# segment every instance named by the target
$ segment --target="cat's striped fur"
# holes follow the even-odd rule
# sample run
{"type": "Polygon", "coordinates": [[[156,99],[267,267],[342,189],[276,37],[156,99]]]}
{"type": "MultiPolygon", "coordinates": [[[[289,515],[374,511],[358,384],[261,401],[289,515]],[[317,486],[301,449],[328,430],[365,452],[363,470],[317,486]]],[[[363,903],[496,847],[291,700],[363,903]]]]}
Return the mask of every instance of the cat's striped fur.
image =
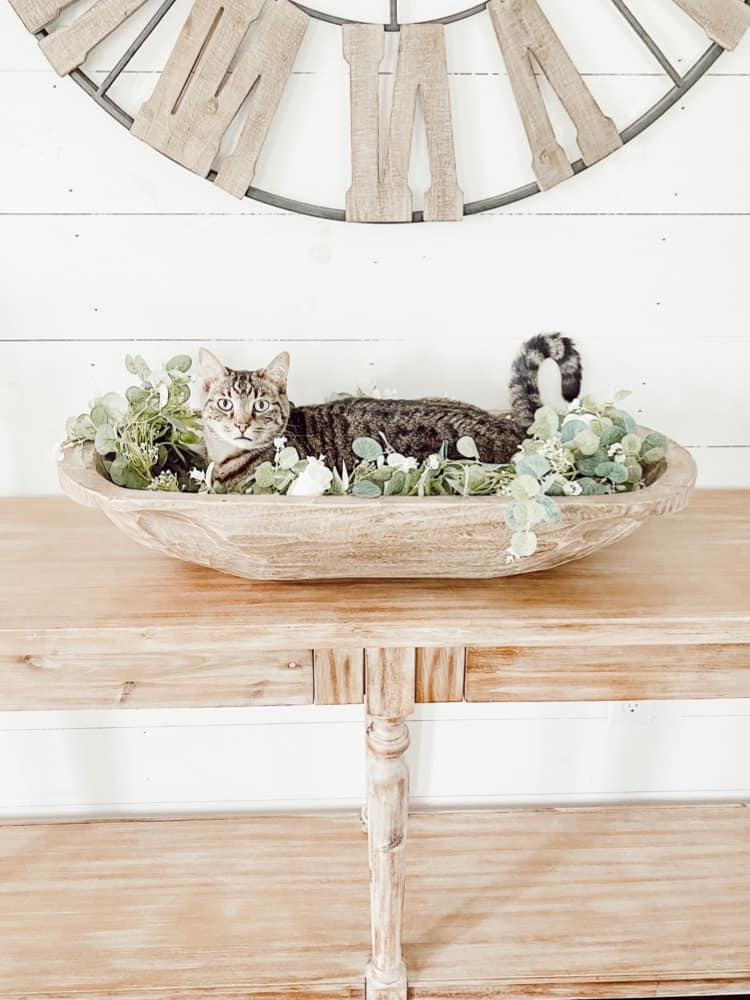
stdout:
{"type": "Polygon", "coordinates": [[[274,439],[282,436],[303,455],[325,456],[329,464],[340,469],[345,462],[349,468],[356,462],[351,446],[356,437],[379,437],[382,433],[395,450],[422,462],[447,442],[450,455],[455,455],[455,442],[464,435],[474,438],[483,462],[506,463],[515,454],[541,403],[537,373],[544,359],[553,358],[561,369],[563,397],[572,401],[579,393],[582,373],[580,357],[571,340],[558,334],[542,334],[526,342],[512,367],[510,383],[511,411],[506,415],[497,415],[470,404],[444,399],[388,400],[350,397],[318,405],[291,407],[287,395],[288,355],[284,351],[262,370],[241,371],[228,368],[204,348],[200,356],[204,390],[203,423],[208,460],[213,462],[213,481],[226,489],[240,488],[259,464],[275,456],[274,439]]]}

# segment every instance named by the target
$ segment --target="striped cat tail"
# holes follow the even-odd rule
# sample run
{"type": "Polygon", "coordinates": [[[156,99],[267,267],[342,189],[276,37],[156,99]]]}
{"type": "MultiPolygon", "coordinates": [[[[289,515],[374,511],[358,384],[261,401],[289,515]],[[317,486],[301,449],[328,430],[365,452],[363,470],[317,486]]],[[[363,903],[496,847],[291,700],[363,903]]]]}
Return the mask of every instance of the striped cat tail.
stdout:
{"type": "Polygon", "coordinates": [[[579,353],[572,340],[558,333],[537,335],[524,343],[518,356],[513,364],[510,382],[511,412],[513,419],[526,428],[532,424],[535,413],[542,405],[538,382],[538,371],[543,361],[549,358],[557,362],[561,372],[562,392],[565,399],[570,402],[579,395],[582,377],[582,363],[579,353]]]}

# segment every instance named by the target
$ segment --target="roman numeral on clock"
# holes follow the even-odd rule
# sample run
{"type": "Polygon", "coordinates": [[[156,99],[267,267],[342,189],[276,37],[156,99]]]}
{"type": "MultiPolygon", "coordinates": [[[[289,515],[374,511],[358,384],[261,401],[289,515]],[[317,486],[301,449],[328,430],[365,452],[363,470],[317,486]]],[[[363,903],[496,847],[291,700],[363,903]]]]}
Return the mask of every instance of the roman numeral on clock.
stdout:
{"type": "Polygon", "coordinates": [[[532,166],[540,188],[545,190],[572,176],[573,168],[565,152],[557,141],[535,73],[531,57],[538,63],[577,129],[577,140],[584,162],[589,165],[603,158],[623,145],[615,123],[602,112],[536,0],[490,0],[488,7],[508,73],[515,98],[532,153],[532,166]]]}
{"type": "Polygon", "coordinates": [[[403,25],[400,30],[399,51],[386,153],[381,170],[380,146],[378,73],[384,53],[384,29],[377,25],[344,25],[344,54],[350,68],[352,184],[347,194],[346,221],[371,222],[406,222],[412,220],[413,199],[408,180],[417,100],[421,99],[430,161],[431,185],[424,198],[424,217],[426,221],[451,221],[463,218],[463,193],[458,186],[445,45],[444,26],[436,24],[403,25]]]}
{"type": "Polygon", "coordinates": [[[728,49],[734,49],[750,26],[750,7],[741,0],[674,0],[680,8],[702,27],[711,40],[728,49]]]}
{"type": "MultiPolygon", "coordinates": [[[[97,0],[97,2],[69,25],[55,29],[39,41],[40,47],[55,70],[61,75],[66,75],[82,64],[93,49],[126,21],[147,0],[97,0]]],[[[37,32],[56,19],[75,0],[11,0],[12,5],[23,22],[30,31],[37,32]]]]}
{"type": "Polygon", "coordinates": [[[256,164],[308,25],[307,16],[286,0],[216,0],[196,0],[151,98],[142,105],[131,128],[132,133],[177,162],[204,177],[210,172],[225,134],[246,98],[251,94],[247,116],[233,151],[222,161],[215,183],[238,197],[243,197],[253,180],[256,164]],[[260,18],[250,37],[250,46],[237,58],[238,50],[252,24],[260,18]]]}

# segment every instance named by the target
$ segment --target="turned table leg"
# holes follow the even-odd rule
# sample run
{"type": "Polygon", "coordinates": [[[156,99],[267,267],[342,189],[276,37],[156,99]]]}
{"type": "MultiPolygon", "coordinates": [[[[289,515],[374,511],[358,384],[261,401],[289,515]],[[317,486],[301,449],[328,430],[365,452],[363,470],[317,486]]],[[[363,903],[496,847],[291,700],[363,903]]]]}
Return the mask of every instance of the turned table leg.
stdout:
{"type": "Polygon", "coordinates": [[[409,732],[405,720],[414,710],[415,684],[415,649],[367,650],[366,673],[367,748],[367,816],[371,886],[372,952],[366,975],[366,1000],[407,1000],[406,968],[402,952],[402,930],[406,871],[405,858],[408,804],[409,774],[404,755],[409,743],[409,732]]]}

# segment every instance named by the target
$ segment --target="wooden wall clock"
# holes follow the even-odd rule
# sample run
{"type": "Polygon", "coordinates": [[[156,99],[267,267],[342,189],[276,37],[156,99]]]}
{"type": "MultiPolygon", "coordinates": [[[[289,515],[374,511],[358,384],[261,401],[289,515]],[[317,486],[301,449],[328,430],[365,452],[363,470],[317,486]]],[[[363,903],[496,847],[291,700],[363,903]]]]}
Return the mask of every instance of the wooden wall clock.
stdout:
{"type": "Polygon", "coordinates": [[[247,196],[296,212],[352,222],[452,221],[510,203],[556,185],[611,154],[652,124],[684,95],[726,49],[734,48],[750,25],[750,6],[743,0],[668,0],[707,35],[709,46],[687,71],[679,71],[634,11],[634,0],[600,0],[614,5],[624,32],[634,33],[670,80],[667,92],[621,131],[595,98],[543,8],[545,0],[489,0],[430,21],[401,23],[398,0],[389,0],[389,19],[383,23],[360,23],[292,0],[193,0],[187,19],[169,40],[168,55],[149,98],[126,110],[109,93],[143,45],[163,28],[175,0],[163,0],[99,83],[95,83],[84,64],[96,49],[152,0],[97,0],[89,7],[84,0],[9,0],[58,74],[71,76],[100,105],[143,142],[237,197],[247,196]],[[348,67],[350,122],[350,188],[340,196],[345,207],[315,206],[253,186],[256,166],[309,28],[314,23],[340,35],[340,57],[348,67]],[[498,47],[530,152],[534,180],[498,195],[466,201],[456,159],[456,110],[451,106],[446,37],[455,26],[469,19],[480,19],[498,47]],[[431,180],[420,212],[415,210],[409,175],[417,106],[423,114],[431,180]],[[380,71],[389,34],[398,33],[398,56],[393,77],[390,116],[384,129],[380,71]],[[571,157],[560,142],[549,110],[556,99],[574,127],[580,158],[571,157]]]}

